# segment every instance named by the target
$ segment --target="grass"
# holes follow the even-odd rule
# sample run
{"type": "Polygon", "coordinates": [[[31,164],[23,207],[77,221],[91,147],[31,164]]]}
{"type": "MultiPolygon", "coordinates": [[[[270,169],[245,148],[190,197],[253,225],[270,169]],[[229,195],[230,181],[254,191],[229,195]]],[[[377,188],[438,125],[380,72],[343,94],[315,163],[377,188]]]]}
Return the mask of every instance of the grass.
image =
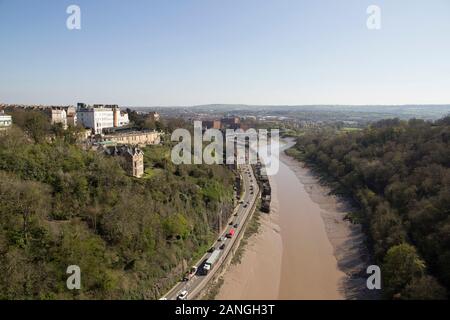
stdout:
{"type": "Polygon", "coordinates": [[[343,132],[350,132],[363,130],[360,128],[348,127],[344,127],[340,129],[343,132]]]}
{"type": "Polygon", "coordinates": [[[150,167],[145,169],[144,174],[142,178],[145,179],[150,179],[159,173],[163,171],[162,169],[154,168],[150,168],[150,167]]]}

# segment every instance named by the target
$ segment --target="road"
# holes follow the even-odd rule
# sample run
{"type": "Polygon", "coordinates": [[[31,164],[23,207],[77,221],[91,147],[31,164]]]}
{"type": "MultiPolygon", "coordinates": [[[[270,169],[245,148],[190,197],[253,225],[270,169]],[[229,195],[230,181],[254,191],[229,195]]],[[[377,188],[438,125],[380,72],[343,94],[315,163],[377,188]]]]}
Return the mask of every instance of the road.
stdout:
{"type": "Polygon", "coordinates": [[[178,283],[165,295],[160,299],[169,300],[176,300],[180,293],[185,290],[188,291],[187,299],[194,299],[219,269],[232,248],[236,245],[236,240],[244,230],[244,226],[248,217],[251,213],[252,208],[257,199],[259,192],[259,188],[253,171],[250,165],[241,165],[239,169],[243,183],[243,194],[241,199],[243,203],[239,203],[235,209],[226,226],[214,244],[214,248],[218,248],[224,243],[218,239],[225,236],[231,229],[235,229],[235,233],[232,238],[225,240],[225,247],[222,251],[218,260],[207,275],[201,275],[202,264],[212,253],[206,253],[195,265],[199,271],[188,281],[181,281],[178,283]],[[233,227],[235,223],[239,224],[237,228],[233,227]]]}

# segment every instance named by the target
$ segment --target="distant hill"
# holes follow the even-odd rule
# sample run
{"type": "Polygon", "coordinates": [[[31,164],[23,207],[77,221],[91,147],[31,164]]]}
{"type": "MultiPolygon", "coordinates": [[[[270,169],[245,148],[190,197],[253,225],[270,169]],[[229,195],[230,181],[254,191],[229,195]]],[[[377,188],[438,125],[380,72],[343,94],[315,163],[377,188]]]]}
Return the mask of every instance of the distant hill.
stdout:
{"type": "Polygon", "coordinates": [[[143,107],[132,107],[129,109],[144,111],[152,111],[156,110],[161,113],[169,115],[178,114],[187,114],[204,113],[214,115],[232,115],[275,116],[297,117],[306,118],[310,117],[315,120],[320,120],[320,115],[325,119],[336,117],[340,120],[357,119],[361,119],[365,121],[375,121],[383,119],[394,118],[406,119],[417,118],[429,120],[436,120],[450,114],[450,104],[446,105],[357,105],[298,105],[294,106],[280,105],[255,105],[233,104],[210,104],[206,105],[191,106],[143,107]]]}

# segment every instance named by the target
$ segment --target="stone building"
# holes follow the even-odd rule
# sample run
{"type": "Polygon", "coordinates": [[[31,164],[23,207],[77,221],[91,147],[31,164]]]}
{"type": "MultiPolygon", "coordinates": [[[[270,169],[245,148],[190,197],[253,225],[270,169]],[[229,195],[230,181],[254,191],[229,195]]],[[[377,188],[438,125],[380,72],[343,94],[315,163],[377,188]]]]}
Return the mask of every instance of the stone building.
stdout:
{"type": "Polygon", "coordinates": [[[76,108],[72,106],[70,106],[66,108],[66,111],[67,125],[74,127],[77,125],[77,121],[76,108]]]}
{"type": "Polygon", "coordinates": [[[118,156],[124,158],[123,166],[128,175],[138,178],[141,178],[144,174],[144,153],[138,147],[134,147],[128,146],[122,145],[124,146],[118,146],[108,147],[105,149],[105,153],[110,156],[118,156]]]}
{"type": "Polygon", "coordinates": [[[52,107],[50,108],[45,109],[45,111],[48,115],[50,117],[50,121],[52,125],[55,124],[61,124],[64,129],[66,129],[68,124],[67,123],[67,113],[64,107],[52,107]]]}
{"type": "Polygon", "coordinates": [[[152,131],[125,131],[123,132],[118,132],[111,134],[106,135],[103,137],[103,141],[109,141],[113,143],[122,144],[143,146],[160,144],[162,132],[152,131]]]}

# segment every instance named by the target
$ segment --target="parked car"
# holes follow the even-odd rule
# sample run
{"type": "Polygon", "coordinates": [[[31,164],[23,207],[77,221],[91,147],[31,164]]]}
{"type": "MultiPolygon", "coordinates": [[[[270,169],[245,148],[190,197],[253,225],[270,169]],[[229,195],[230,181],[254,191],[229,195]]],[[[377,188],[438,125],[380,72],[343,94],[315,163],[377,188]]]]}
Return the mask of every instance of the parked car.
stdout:
{"type": "Polygon", "coordinates": [[[239,224],[237,222],[235,225],[234,223],[234,228],[238,228],[239,224]]]}

